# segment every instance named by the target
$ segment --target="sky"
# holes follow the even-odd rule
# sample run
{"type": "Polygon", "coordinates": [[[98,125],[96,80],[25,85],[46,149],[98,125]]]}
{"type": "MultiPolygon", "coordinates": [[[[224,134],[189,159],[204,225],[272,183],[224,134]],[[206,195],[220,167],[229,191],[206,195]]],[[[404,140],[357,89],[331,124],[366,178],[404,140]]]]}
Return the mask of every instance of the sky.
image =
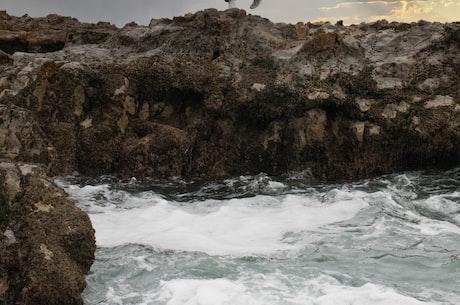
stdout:
{"type": "MultiPolygon", "coordinates": [[[[263,16],[274,22],[287,22],[285,23],[328,21],[334,23],[339,20],[343,20],[345,24],[355,24],[383,19],[390,21],[398,21],[409,22],[423,20],[445,22],[460,21],[460,0],[350,0],[346,1],[334,0],[263,0],[260,6],[253,10],[248,9],[253,0],[237,0],[237,7],[247,10],[250,14],[263,16]]],[[[0,10],[6,10],[10,15],[19,16],[27,14],[33,17],[45,16],[51,13],[75,17],[83,22],[108,21],[120,27],[132,21],[142,25],[148,25],[151,19],[170,18],[202,10],[208,8],[223,10],[229,6],[222,0],[84,0],[0,0],[0,10]]]]}

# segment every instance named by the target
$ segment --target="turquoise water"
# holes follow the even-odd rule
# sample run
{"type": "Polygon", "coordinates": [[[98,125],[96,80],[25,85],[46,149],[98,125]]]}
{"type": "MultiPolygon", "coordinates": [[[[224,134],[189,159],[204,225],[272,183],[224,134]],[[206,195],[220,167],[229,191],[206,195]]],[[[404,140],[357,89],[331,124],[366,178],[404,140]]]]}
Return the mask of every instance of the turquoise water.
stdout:
{"type": "Polygon", "coordinates": [[[327,185],[314,182],[307,173],[294,173],[284,177],[246,176],[203,184],[179,180],[121,183],[108,176],[91,181],[78,176],[56,179],[90,216],[96,230],[97,246],[96,260],[87,279],[88,286],[84,293],[85,304],[141,304],[234,305],[279,304],[326,305],[437,304],[460,305],[460,169],[445,172],[414,172],[391,175],[355,183],[327,185]]]}

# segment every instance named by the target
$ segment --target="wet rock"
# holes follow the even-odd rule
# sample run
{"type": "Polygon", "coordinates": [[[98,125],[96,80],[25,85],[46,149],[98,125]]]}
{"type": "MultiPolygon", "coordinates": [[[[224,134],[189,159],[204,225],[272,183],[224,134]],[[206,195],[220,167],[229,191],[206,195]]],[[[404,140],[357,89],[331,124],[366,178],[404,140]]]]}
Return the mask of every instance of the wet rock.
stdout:
{"type": "Polygon", "coordinates": [[[76,207],[74,203],[68,199],[66,194],[47,177],[45,169],[37,165],[21,164],[2,162],[0,166],[0,300],[1,304],[28,304],[32,305],[49,304],[83,304],[81,293],[85,287],[85,277],[94,259],[95,244],[94,233],[88,216],[76,207]]]}
{"type": "Polygon", "coordinates": [[[64,38],[69,39],[63,31],[49,29],[50,25],[66,27],[58,18],[51,17],[47,19],[46,25],[38,24],[32,25],[35,20],[25,16],[20,18],[12,17],[0,12],[0,46],[5,52],[0,53],[0,155],[0,167],[0,304],[83,304],[81,294],[85,286],[85,277],[94,259],[95,244],[94,233],[88,216],[76,207],[56,185],[47,177],[48,169],[55,158],[56,151],[34,115],[27,107],[33,105],[41,109],[46,105],[47,90],[48,84],[53,82],[52,76],[57,68],[54,62],[43,58],[36,58],[17,51],[36,52],[56,51],[52,45],[65,43],[64,38]],[[38,75],[44,76],[43,82],[31,91],[24,108],[14,104],[16,94],[36,79],[38,75]]]}

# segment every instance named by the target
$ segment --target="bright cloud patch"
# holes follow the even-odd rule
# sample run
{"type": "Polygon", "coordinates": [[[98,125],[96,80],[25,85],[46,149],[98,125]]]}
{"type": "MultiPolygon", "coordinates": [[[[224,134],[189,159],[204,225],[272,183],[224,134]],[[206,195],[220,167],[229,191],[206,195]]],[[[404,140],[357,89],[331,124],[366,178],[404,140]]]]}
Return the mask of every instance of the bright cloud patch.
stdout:
{"type": "Polygon", "coordinates": [[[409,22],[421,20],[447,22],[460,21],[460,0],[417,0],[377,1],[369,0],[371,1],[349,2],[342,2],[334,6],[322,7],[319,9],[324,15],[317,20],[330,20],[339,19],[343,20],[347,23],[354,23],[364,21],[373,21],[381,19],[385,19],[389,21],[394,21],[409,22]]]}

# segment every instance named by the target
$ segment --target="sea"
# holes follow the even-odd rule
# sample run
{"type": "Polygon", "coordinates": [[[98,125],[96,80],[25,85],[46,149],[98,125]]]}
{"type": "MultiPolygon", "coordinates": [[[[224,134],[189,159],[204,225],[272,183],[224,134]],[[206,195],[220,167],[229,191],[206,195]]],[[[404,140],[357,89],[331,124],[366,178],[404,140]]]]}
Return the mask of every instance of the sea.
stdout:
{"type": "Polygon", "coordinates": [[[422,171],[398,173],[351,183],[325,183],[315,180],[309,172],[293,172],[280,177],[272,177],[265,174],[235,177],[211,182],[187,181],[177,178],[167,180],[121,181],[113,177],[88,178],[77,175],[55,179],[89,216],[95,229],[97,244],[96,259],[87,278],[87,287],[83,294],[85,305],[348,305],[460,305],[460,168],[444,171],[422,171]]]}

